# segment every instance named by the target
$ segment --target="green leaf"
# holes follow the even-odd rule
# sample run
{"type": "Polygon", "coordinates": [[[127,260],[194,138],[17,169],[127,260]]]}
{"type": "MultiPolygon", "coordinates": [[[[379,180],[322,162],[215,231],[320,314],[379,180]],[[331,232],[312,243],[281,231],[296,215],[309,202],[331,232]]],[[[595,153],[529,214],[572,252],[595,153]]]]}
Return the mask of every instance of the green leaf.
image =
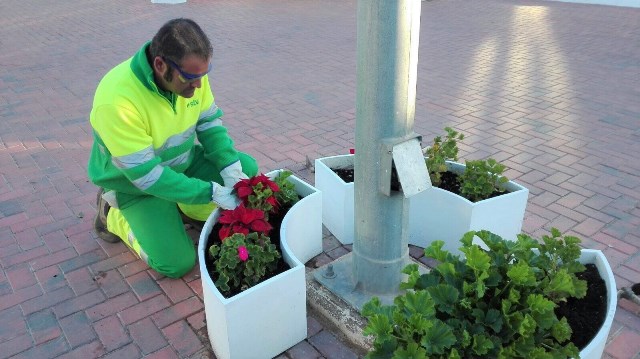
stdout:
{"type": "Polygon", "coordinates": [[[508,300],[515,303],[519,302],[521,297],[522,296],[520,291],[516,289],[513,288],[509,290],[508,296],[508,300]]]}
{"type": "Polygon", "coordinates": [[[477,334],[473,336],[473,341],[472,350],[475,355],[485,356],[490,350],[494,348],[494,344],[492,340],[488,337],[484,335],[480,334],[480,335],[477,334]]]}
{"type": "Polygon", "coordinates": [[[413,288],[417,290],[421,289],[425,289],[439,284],[441,279],[441,278],[437,273],[436,271],[432,271],[428,273],[421,275],[418,279],[415,284],[415,288],[413,288]]]}
{"type": "Polygon", "coordinates": [[[525,337],[531,336],[536,330],[537,324],[534,318],[529,314],[525,314],[523,319],[518,329],[518,333],[525,337]]]}
{"type": "MultiPolygon", "coordinates": [[[[463,247],[471,247],[473,244],[474,237],[477,235],[476,231],[469,231],[464,234],[463,235],[460,241],[462,243],[463,247]]],[[[480,236],[479,233],[478,236],[480,236]]]]}
{"type": "Polygon", "coordinates": [[[448,359],[462,359],[462,357],[456,349],[457,348],[451,348],[450,352],[449,353],[446,357],[448,359]]]}
{"type": "Polygon", "coordinates": [[[444,241],[438,240],[432,242],[429,246],[424,249],[425,256],[435,259],[441,262],[447,261],[447,257],[451,254],[447,251],[442,249],[444,245],[444,241]]]}
{"type": "Polygon", "coordinates": [[[216,287],[222,292],[225,292],[229,290],[230,289],[228,285],[229,278],[223,273],[220,273],[220,274],[217,281],[215,283],[216,287]]]}
{"type": "Polygon", "coordinates": [[[394,359],[425,359],[428,357],[425,349],[421,347],[416,343],[413,342],[408,344],[406,348],[400,348],[396,350],[393,356],[394,359]]]}
{"type": "Polygon", "coordinates": [[[532,352],[537,346],[533,336],[523,336],[515,340],[512,345],[513,345],[516,354],[515,357],[520,358],[528,358],[527,354],[532,352]]]}
{"type": "Polygon", "coordinates": [[[400,289],[403,290],[411,289],[415,288],[417,282],[420,277],[420,273],[419,273],[417,264],[410,264],[405,267],[402,271],[402,273],[408,275],[407,280],[404,282],[400,283],[400,289]]]}
{"type": "Polygon", "coordinates": [[[484,320],[485,325],[491,328],[495,333],[499,333],[501,331],[503,323],[501,312],[497,310],[492,308],[487,311],[484,320]]]}
{"type": "Polygon", "coordinates": [[[513,345],[506,346],[502,346],[504,347],[500,348],[497,356],[498,359],[512,359],[517,357],[515,349],[515,345],[511,344],[513,345]]]}
{"type": "Polygon", "coordinates": [[[401,272],[404,274],[410,275],[416,272],[418,272],[419,268],[418,264],[413,263],[404,267],[401,272]]]}
{"type": "Polygon", "coordinates": [[[455,267],[453,263],[448,263],[444,262],[437,265],[434,269],[436,271],[443,277],[447,278],[448,277],[457,277],[457,272],[455,267]]]}
{"type": "Polygon", "coordinates": [[[544,330],[549,329],[557,321],[557,317],[555,316],[554,309],[557,306],[552,301],[546,298],[540,294],[530,294],[527,298],[527,306],[530,308],[532,317],[534,318],[540,328],[544,330]]]}
{"type": "Polygon", "coordinates": [[[362,311],[362,315],[365,317],[370,317],[378,314],[383,315],[389,318],[391,318],[394,311],[394,307],[386,305],[385,306],[381,305],[380,299],[377,297],[372,297],[371,300],[364,304],[362,311]]]}
{"type": "Polygon", "coordinates": [[[450,314],[453,314],[456,309],[455,306],[458,301],[459,295],[459,291],[451,285],[445,284],[438,284],[440,285],[433,286],[427,289],[428,292],[435,303],[439,311],[450,314]]]}
{"type": "Polygon", "coordinates": [[[441,354],[445,353],[445,350],[456,343],[457,339],[449,326],[440,320],[434,318],[433,325],[426,332],[426,333],[422,339],[421,344],[426,349],[428,354],[441,354]]]}
{"type": "Polygon", "coordinates": [[[217,257],[220,250],[220,247],[217,245],[213,245],[209,247],[209,256],[213,259],[215,259],[217,257]]]}
{"type": "Polygon", "coordinates": [[[527,357],[533,359],[554,359],[554,355],[551,353],[546,352],[545,348],[538,347],[533,349],[531,352],[527,353],[527,357]]]}
{"type": "Polygon", "coordinates": [[[367,354],[366,358],[375,359],[386,359],[391,358],[394,352],[398,346],[398,342],[393,336],[389,335],[384,335],[376,340],[374,344],[374,350],[367,354]]]}
{"type": "Polygon", "coordinates": [[[578,348],[572,343],[568,342],[559,352],[560,355],[567,358],[578,358],[580,357],[578,348]]]}
{"type": "Polygon", "coordinates": [[[516,264],[511,266],[507,272],[507,277],[511,279],[516,285],[529,286],[536,286],[536,279],[535,274],[532,269],[529,265],[523,262],[517,262],[516,264]]]}
{"type": "Polygon", "coordinates": [[[407,292],[403,298],[402,304],[404,308],[413,314],[414,313],[429,318],[433,317],[435,313],[434,303],[434,299],[431,297],[429,292],[425,290],[419,290],[412,292],[407,292]]]}
{"type": "Polygon", "coordinates": [[[377,314],[370,317],[367,325],[363,331],[364,335],[375,335],[380,337],[386,334],[392,334],[393,328],[388,317],[384,315],[377,314]]]}
{"type": "Polygon", "coordinates": [[[586,296],[587,290],[587,281],[578,279],[579,278],[573,278],[573,282],[574,288],[573,296],[577,298],[583,298],[586,296]]]}
{"type": "Polygon", "coordinates": [[[477,246],[473,246],[468,248],[464,248],[461,250],[466,256],[466,260],[467,266],[473,269],[477,273],[487,272],[490,267],[490,258],[484,250],[477,246]]]}
{"type": "Polygon", "coordinates": [[[566,318],[563,317],[557,322],[552,326],[551,331],[552,336],[560,343],[567,341],[571,338],[572,330],[568,323],[566,318]]]}
{"type": "Polygon", "coordinates": [[[573,279],[571,275],[565,269],[561,269],[553,275],[550,282],[546,288],[543,289],[546,294],[558,295],[564,297],[571,295],[575,293],[575,287],[573,279]]]}

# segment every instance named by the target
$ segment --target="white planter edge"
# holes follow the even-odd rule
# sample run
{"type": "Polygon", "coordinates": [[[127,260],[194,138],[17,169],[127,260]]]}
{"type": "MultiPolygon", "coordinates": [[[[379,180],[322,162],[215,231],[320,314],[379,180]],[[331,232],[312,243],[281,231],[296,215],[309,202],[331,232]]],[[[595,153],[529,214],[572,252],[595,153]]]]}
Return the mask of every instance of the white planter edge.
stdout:
{"type": "Polygon", "coordinates": [[[602,251],[590,249],[583,249],[581,253],[580,262],[584,264],[591,263],[595,264],[598,269],[600,275],[605,282],[607,290],[607,311],[604,323],[596,335],[586,347],[580,351],[580,359],[598,359],[602,356],[614,318],[617,305],[617,289],[614,275],[608,261],[602,251]]]}
{"type": "MultiPolygon", "coordinates": [[[[303,198],[291,208],[283,220],[281,230],[281,248],[284,260],[290,265],[290,269],[232,297],[226,298],[218,291],[207,271],[205,261],[208,237],[220,214],[216,209],[206,221],[200,236],[198,248],[198,256],[202,283],[208,334],[215,354],[219,359],[237,358],[274,357],[307,337],[306,294],[305,267],[303,263],[322,252],[321,193],[316,189],[293,175],[288,178],[296,186],[296,190],[303,198]]],[[[280,170],[267,173],[270,177],[275,176],[280,170]]]]}
{"type": "Polygon", "coordinates": [[[354,233],[354,183],[346,183],[330,168],[336,168],[353,167],[354,162],[353,155],[340,155],[315,159],[315,186],[323,193],[322,200],[322,215],[323,223],[339,242],[346,245],[353,243],[354,233]]]}

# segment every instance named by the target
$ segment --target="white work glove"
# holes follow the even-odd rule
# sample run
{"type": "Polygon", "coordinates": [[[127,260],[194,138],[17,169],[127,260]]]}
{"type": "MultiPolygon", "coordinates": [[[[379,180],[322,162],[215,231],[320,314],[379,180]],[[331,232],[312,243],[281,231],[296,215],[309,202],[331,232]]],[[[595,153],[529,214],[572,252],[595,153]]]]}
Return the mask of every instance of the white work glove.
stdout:
{"type": "Polygon", "coordinates": [[[249,177],[243,173],[241,163],[240,161],[236,161],[236,162],[228,166],[220,172],[220,174],[224,182],[224,186],[229,188],[233,188],[236,183],[242,179],[246,179],[249,177]]]}
{"type": "Polygon", "coordinates": [[[232,210],[236,208],[240,203],[240,201],[236,194],[232,192],[234,188],[225,187],[215,182],[211,182],[212,184],[212,201],[217,205],[223,209],[232,210]]]}

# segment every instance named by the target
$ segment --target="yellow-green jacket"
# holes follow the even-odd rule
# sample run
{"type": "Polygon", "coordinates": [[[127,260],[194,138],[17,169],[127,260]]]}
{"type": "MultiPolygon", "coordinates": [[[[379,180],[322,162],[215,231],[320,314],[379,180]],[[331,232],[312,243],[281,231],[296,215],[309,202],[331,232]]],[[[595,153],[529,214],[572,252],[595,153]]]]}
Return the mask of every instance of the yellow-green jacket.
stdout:
{"type": "Polygon", "coordinates": [[[88,176],[93,183],[108,190],[130,194],[148,194],[174,202],[190,204],[203,204],[211,201],[211,183],[183,175],[193,160],[196,137],[204,149],[205,157],[221,169],[238,160],[238,154],[220,118],[224,112],[216,106],[206,75],[201,81],[202,85],[191,98],[185,98],[160,90],[155,84],[152,70],[145,54],[150,43],[146,43],[134,56],[115,67],[106,74],[97,87],[90,119],[93,128],[94,142],[88,165],[88,176]]]}

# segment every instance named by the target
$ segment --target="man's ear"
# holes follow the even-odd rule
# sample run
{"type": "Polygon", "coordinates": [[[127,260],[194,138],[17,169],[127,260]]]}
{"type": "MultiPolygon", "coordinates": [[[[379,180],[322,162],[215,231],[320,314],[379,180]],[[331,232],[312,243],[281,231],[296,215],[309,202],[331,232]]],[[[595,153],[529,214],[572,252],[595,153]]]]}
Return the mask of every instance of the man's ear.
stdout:
{"type": "Polygon", "coordinates": [[[160,56],[156,56],[153,61],[153,66],[154,72],[155,72],[161,76],[163,76],[167,70],[168,65],[160,56]]]}

